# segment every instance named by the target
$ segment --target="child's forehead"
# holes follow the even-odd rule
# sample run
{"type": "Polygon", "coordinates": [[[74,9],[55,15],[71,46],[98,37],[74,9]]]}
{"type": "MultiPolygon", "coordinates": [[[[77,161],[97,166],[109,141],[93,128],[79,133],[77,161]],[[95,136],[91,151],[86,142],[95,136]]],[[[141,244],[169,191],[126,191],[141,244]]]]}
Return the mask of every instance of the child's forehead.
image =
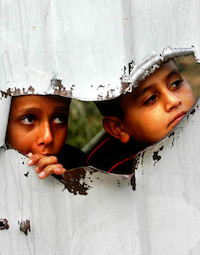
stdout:
{"type": "Polygon", "coordinates": [[[38,109],[42,110],[46,108],[49,109],[61,109],[68,111],[70,103],[70,99],[64,97],[58,96],[50,96],[30,95],[26,95],[24,96],[17,96],[12,98],[12,110],[25,111],[23,110],[34,109],[38,109]]]}
{"type": "Polygon", "coordinates": [[[147,91],[151,89],[155,88],[155,86],[160,85],[158,84],[162,81],[168,82],[166,81],[175,75],[180,75],[180,73],[174,61],[169,61],[167,62],[162,64],[159,69],[158,69],[144,80],[140,82],[138,86],[134,89],[132,93],[127,93],[124,100],[127,100],[128,102],[128,96],[132,102],[133,97],[135,101],[137,99],[141,96],[147,91]]]}
{"type": "Polygon", "coordinates": [[[70,100],[71,99],[60,96],[48,95],[47,96],[41,95],[23,95],[19,96],[16,96],[12,98],[12,102],[16,104],[23,104],[23,103],[27,104],[29,103],[38,104],[38,105],[43,103],[44,104],[48,103],[52,103],[52,105],[57,104],[62,104],[66,105],[70,103],[70,100]]]}
{"type": "Polygon", "coordinates": [[[153,83],[151,84],[156,83],[162,80],[164,80],[171,76],[175,74],[179,74],[179,71],[174,61],[169,61],[169,62],[162,64],[159,69],[158,69],[153,73],[146,78],[145,80],[140,82],[139,86],[136,88],[139,90],[143,87],[147,85],[153,83]]]}

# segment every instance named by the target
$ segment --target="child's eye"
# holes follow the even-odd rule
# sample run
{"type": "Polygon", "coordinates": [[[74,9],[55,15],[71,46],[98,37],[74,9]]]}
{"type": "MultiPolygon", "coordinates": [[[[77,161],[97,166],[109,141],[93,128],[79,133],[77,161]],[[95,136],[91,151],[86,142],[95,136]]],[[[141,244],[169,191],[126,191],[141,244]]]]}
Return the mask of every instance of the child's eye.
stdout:
{"type": "Polygon", "coordinates": [[[67,123],[67,116],[63,114],[61,114],[57,116],[53,119],[53,123],[56,124],[63,124],[67,123]]]}
{"type": "Polygon", "coordinates": [[[30,114],[30,115],[23,116],[21,119],[21,123],[26,125],[30,125],[34,123],[35,119],[35,116],[30,114]]]}
{"type": "Polygon", "coordinates": [[[183,81],[184,80],[176,80],[176,81],[172,83],[170,87],[172,88],[176,88],[175,89],[180,87],[183,81]]]}
{"type": "Polygon", "coordinates": [[[146,100],[144,104],[147,105],[152,103],[155,102],[155,101],[157,97],[157,95],[152,95],[152,96],[147,99],[149,100],[146,100]]]}

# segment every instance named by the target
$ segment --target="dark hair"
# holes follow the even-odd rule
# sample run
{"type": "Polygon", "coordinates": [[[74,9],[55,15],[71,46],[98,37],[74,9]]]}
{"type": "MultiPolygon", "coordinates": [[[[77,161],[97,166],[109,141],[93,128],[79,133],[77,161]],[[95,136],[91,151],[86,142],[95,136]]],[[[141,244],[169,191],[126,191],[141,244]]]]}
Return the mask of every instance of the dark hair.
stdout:
{"type": "MultiPolygon", "coordinates": [[[[121,119],[124,117],[124,111],[121,104],[122,100],[122,98],[126,95],[124,94],[123,94],[118,97],[117,98],[104,101],[96,101],[94,102],[99,110],[103,116],[113,116],[117,117],[121,119]]],[[[166,60],[168,61],[163,62],[158,69],[164,64],[169,62],[170,60],[166,60]]],[[[176,66],[177,66],[175,60],[171,60],[176,66]]],[[[149,77],[147,75],[147,77],[145,79],[149,77]]],[[[178,70],[178,67],[177,68],[178,70]]]]}
{"type": "Polygon", "coordinates": [[[112,116],[120,118],[123,118],[124,116],[124,112],[121,105],[121,102],[123,95],[122,95],[118,97],[117,98],[104,101],[96,101],[94,102],[99,110],[103,116],[112,116]]]}

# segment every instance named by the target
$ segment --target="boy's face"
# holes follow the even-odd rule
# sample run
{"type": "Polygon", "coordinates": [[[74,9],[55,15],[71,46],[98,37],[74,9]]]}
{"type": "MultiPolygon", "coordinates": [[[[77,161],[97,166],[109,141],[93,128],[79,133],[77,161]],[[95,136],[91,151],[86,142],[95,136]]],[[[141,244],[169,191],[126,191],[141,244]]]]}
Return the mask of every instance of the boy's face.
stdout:
{"type": "Polygon", "coordinates": [[[156,142],[165,136],[182,118],[188,110],[192,107],[196,100],[194,96],[191,88],[187,81],[182,77],[174,63],[171,61],[164,64],[137,87],[134,92],[126,95],[122,98],[122,105],[125,115],[122,121],[127,133],[133,138],[146,145],[150,145],[156,142]]]}
{"type": "Polygon", "coordinates": [[[14,148],[24,154],[31,152],[34,154],[38,153],[45,155],[54,155],[58,154],[66,140],[68,127],[68,122],[69,100],[58,96],[45,96],[30,95],[26,96],[13,97],[12,102],[9,119],[7,131],[6,142],[14,148]]]}

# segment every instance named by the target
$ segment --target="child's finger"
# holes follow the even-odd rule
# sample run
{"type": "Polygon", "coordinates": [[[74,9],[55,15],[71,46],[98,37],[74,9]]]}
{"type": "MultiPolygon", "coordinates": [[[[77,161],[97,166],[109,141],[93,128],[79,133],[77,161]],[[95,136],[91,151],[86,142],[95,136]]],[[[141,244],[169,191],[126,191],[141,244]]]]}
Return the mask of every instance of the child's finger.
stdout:
{"type": "Polygon", "coordinates": [[[56,165],[51,165],[44,168],[38,175],[39,178],[42,179],[46,178],[47,177],[52,174],[55,174],[60,175],[64,172],[66,171],[63,167],[63,166],[59,164],[54,164],[56,165]]]}
{"type": "Polygon", "coordinates": [[[61,175],[68,170],[64,169],[66,168],[58,168],[54,169],[54,174],[59,175],[61,175]]]}
{"type": "Polygon", "coordinates": [[[53,156],[44,156],[46,157],[42,157],[37,161],[36,168],[38,168],[39,171],[40,169],[40,171],[44,169],[45,167],[53,165],[58,164],[58,160],[57,157],[53,156]]]}
{"type": "MultiPolygon", "coordinates": [[[[39,154],[31,154],[33,155],[29,154],[31,155],[27,163],[28,163],[29,167],[30,166],[34,165],[42,158],[46,156],[39,154]]],[[[28,157],[28,154],[27,155],[28,157]]]]}
{"type": "Polygon", "coordinates": [[[34,154],[30,152],[25,155],[30,158],[30,157],[34,154]]]}
{"type": "Polygon", "coordinates": [[[33,155],[32,155],[28,161],[28,165],[30,166],[34,165],[38,164],[37,165],[41,170],[46,166],[51,164],[55,164],[58,163],[57,157],[53,156],[46,156],[39,154],[35,154],[33,155]]]}
{"type": "MultiPolygon", "coordinates": [[[[43,171],[50,174],[54,173],[55,169],[63,169],[63,166],[60,164],[50,164],[52,165],[48,165],[43,168],[39,168],[37,165],[35,168],[35,172],[38,173],[43,172],[43,171]]],[[[56,171],[59,172],[59,170],[56,171]]]]}

